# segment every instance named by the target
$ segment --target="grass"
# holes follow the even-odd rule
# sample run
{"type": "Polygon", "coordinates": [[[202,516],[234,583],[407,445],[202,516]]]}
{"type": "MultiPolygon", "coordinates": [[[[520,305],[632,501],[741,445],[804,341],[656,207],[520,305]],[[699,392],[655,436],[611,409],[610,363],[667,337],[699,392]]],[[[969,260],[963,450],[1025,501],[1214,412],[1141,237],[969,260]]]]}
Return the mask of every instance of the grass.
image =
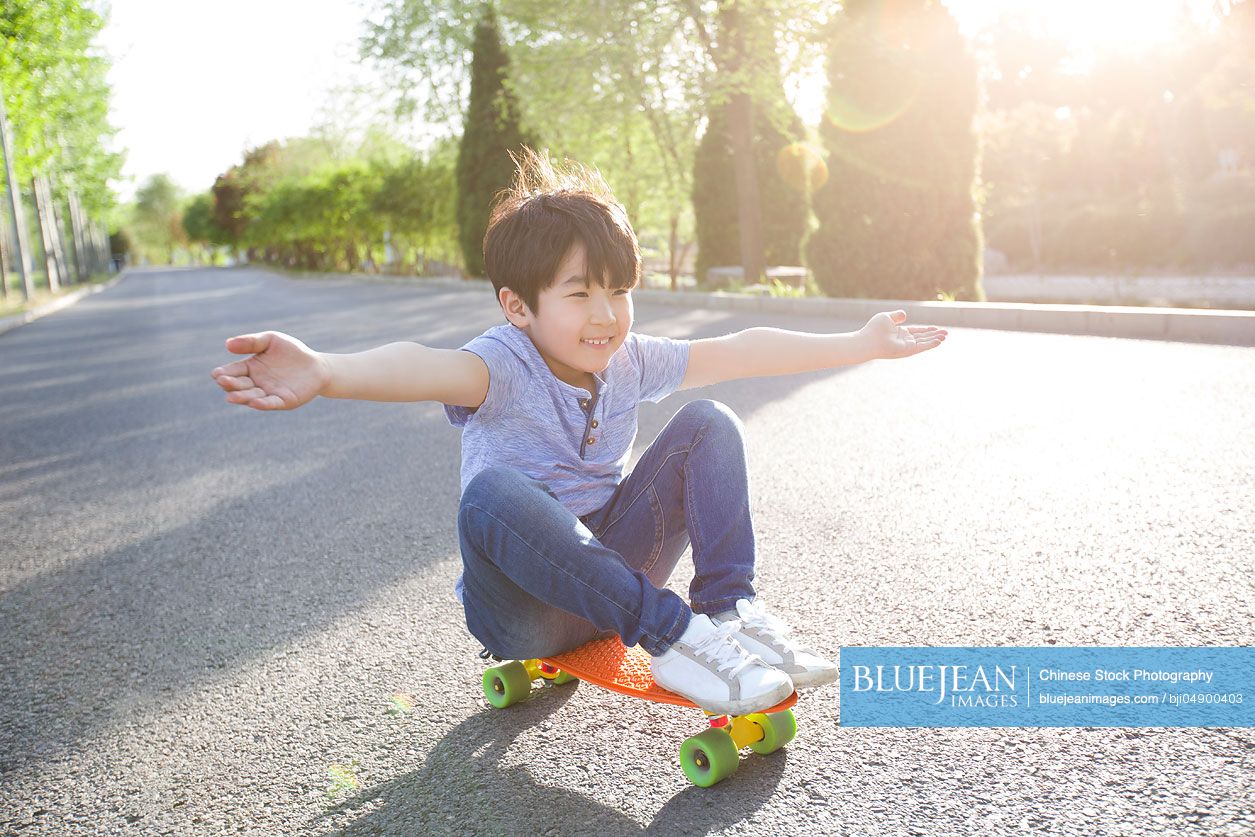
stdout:
{"type": "Polygon", "coordinates": [[[35,294],[31,300],[25,300],[22,293],[20,274],[9,271],[6,275],[9,285],[8,300],[0,300],[0,318],[23,313],[51,302],[67,294],[89,285],[98,285],[111,280],[115,274],[103,273],[95,274],[84,283],[69,285],[63,283],[58,293],[54,294],[48,289],[46,277],[43,272],[34,272],[31,277],[35,285],[35,294]]]}

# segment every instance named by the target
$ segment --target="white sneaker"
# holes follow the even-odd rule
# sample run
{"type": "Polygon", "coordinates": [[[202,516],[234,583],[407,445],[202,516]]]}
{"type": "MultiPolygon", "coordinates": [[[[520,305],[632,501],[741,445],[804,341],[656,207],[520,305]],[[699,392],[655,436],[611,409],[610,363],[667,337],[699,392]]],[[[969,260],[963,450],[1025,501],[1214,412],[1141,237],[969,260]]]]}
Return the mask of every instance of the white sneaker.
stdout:
{"type": "Polygon", "coordinates": [[[651,672],[657,685],[684,696],[709,712],[738,715],[769,709],[793,693],[795,687],[787,674],[766,664],[761,658],[746,651],[735,638],[739,623],[729,622],[716,626],[705,614],[694,614],[684,634],[663,654],[651,657],[651,672]]]}
{"type": "Polygon", "coordinates": [[[802,645],[790,635],[791,629],[783,620],[767,612],[760,596],[753,600],[739,599],[735,610],[710,617],[716,625],[740,624],[735,638],[749,651],[759,656],[768,664],[788,674],[798,689],[830,683],[838,678],[838,668],[836,664],[825,659],[812,649],[802,645]]]}

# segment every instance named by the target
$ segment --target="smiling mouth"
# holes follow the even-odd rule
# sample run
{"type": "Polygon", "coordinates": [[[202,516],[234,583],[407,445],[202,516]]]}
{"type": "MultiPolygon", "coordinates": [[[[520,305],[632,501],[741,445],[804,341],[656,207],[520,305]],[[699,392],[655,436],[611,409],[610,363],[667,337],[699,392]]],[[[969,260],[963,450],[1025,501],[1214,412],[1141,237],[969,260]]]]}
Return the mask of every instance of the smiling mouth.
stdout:
{"type": "Polygon", "coordinates": [[[595,341],[582,338],[581,343],[593,346],[603,346],[607,345],[611,342],[612,338],[605,338],[595,341]]]}

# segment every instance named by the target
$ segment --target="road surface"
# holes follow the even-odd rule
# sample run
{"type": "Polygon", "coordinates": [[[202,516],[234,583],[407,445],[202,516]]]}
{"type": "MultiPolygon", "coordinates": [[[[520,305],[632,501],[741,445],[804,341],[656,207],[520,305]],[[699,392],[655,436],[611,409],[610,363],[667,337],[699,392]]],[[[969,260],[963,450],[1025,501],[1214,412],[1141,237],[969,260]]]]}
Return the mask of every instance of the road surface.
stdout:
{"type": "MultiPolygon", "coordinates": [[[[225,337],[270,328],[294,334],[316,349],[349,353],[401,339],[454,348],[503,318],[485,290],[291,279],[253,269],[140,272],[71,308],[0,336],[0,833],[194,833],[915,834],[1200,832],[1237,835],[1255,832],[1253,729],[861,729],[840,727],[835,686],[803,694],[797,740],[772,757],[746,757],[735,777],[708,791],[688,786],[677,763],[679,741],[702,727],[691,711],[630,701],[586,685],[545,689],[507,712],[489,710],[478,689],[482,665],[454,596],[459,439],[438,405],[317,400],[295,412],[258,412],[227,403],[208,373],[228,359],[225,337]]],[[[941,348],[910,359],[684,391],[643,409],[637,456],[685,400],[715,397],[746,422],[759,556],[758,591],[813,644],[834,654],[843,645],[1254,645],[1255,348],[957,329],[941,348]]],[[[676,337],[713,336],[757,324],[811,331],[856,329],[861,323],[638,306],[636,329],[676,337]]],[[[687,589],[686,557],[671,584],[687,589]]]]}

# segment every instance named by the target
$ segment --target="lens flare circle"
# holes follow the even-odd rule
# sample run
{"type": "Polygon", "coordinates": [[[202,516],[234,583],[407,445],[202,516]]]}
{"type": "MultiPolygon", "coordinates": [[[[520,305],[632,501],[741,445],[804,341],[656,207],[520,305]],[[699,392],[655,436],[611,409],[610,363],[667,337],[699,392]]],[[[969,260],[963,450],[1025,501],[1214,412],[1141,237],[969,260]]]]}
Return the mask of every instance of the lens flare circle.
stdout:
{"type": "Polygon", "coordinates": [[[807,193],[824,185],[828,179],[828,168],[819,151],[809,144],[799,142],[785,146],[777,153],[776,166],[778,175],[785,184],[798,192],[807,193]]]}

